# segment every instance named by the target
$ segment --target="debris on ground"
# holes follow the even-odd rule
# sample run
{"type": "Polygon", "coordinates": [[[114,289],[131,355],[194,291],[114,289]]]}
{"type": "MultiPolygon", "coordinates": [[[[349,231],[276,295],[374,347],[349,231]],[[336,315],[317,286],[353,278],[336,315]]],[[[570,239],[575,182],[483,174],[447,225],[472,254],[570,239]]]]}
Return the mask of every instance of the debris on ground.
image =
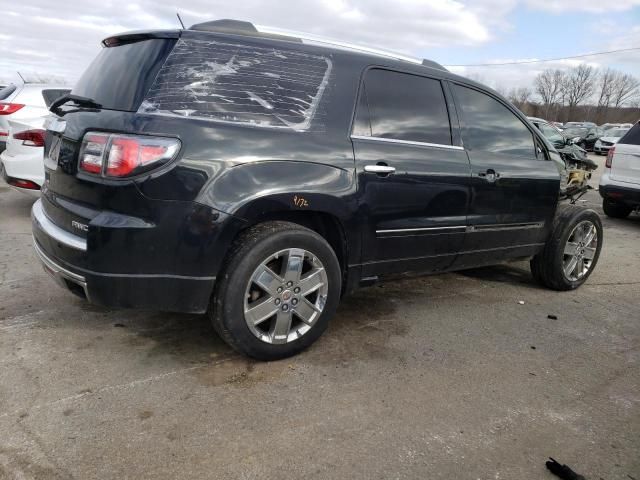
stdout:
{"type": "Polygon", "coordinates": [[[569,467],[566,465],[561,464],[551,457],[549,457],[549,461],[546,462],[546,466],[549,471],[560,478],[564,480],[586,480],[585,477],[575,472],[569,467]]]}

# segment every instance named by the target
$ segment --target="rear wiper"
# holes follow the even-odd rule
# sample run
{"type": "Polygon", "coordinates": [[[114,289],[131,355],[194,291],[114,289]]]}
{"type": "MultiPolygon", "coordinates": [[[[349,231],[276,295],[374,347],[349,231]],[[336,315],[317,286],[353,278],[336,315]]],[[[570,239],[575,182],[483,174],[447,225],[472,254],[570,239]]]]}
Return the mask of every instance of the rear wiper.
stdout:
{"type": "Polygon", "coordinates": [[[102,107],[102,105],[89,98],[71,94],[66,94],[53,102],[50,106],[49,110],[58,116],[62,116],[69,112],[65,112],[60,108],[64,105],[69,102],[73,102],[76,106],[83,107],[87,107],[95,109],[98,109],[102,107]]]}

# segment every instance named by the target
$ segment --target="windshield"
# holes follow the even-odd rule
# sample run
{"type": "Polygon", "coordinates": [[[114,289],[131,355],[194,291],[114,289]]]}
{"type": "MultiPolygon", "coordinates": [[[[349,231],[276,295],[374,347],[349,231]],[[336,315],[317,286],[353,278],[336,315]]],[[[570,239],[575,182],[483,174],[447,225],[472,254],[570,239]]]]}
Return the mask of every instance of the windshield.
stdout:
{"type": "Polygon", "coordinates": [[[577,136],[582,136],[587,134],[588,130],[588,128],[578,128],[572,127],[574,128],[569,128],[563,131],[563,133],[570,135],[577,136]]]}
{"type": "Polygon", "coordinates": [[[628,130],[629,129],[614,128],[610,129],[605,132],[605,135],[609,137],[621,137],[625,135],[628,130]]]}
{"type": "Polygon", "coordinates": [[[165,39],[150,39],[122,45],[103,48],[82,76],[72,91],[73,94],[89,98],[107,109],[127,111],[136,111],[142,102],[144,96],[153,82],[160,67],[175,44],[175,40],[165,39]]]}
{"type": "Polygon", "coordinates": [[[548,124],[540,123],[539,128],[543,134],[550,142],[555,143],[564,143],[564,138],[556,128],[548,124]]]}

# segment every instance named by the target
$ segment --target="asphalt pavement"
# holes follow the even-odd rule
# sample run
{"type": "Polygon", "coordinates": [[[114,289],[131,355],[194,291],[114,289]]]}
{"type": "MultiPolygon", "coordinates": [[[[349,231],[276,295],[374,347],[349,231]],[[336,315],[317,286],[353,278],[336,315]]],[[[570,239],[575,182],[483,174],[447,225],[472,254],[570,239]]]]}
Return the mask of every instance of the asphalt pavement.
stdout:
{"type": "MultiPolygon", "coordinates": [[[[1,185],[0,190],[0,479],[8,479],[347,479],[552,479],[543,464],[550,455],[591,480],[640,479],[640,215],[622,221],[603,217],[606,238],[598,267],[587,283],[575,292],[553,292],[535,285],[525,262],[444,275],[397,281],[364,289],[345,299],[327,332],[311,349],[292,359],[270,363],[253,362],[233,352],[220,341],[204,316],[113,310],[92,306],[56,286],[42,270],[33,252],[29,214],[33,199],[1,185]]],[[[598,192],[590,191],[581,203],[602,213],[598,192]]]]}

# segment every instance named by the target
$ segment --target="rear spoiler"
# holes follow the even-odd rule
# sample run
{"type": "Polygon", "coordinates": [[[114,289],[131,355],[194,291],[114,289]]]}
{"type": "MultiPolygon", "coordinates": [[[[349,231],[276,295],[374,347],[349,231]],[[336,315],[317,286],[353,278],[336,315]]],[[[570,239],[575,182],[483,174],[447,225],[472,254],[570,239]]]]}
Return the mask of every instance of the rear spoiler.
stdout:
{"type": "Polygon", "coordinates": [[[179,30],[157,30],[155,31],[140,31],[126,32],[105,38],[102,42],[103,47],[113,47],[137,42],[150,39],[176,39],[180,37],[181,31],[179,30]]]}

